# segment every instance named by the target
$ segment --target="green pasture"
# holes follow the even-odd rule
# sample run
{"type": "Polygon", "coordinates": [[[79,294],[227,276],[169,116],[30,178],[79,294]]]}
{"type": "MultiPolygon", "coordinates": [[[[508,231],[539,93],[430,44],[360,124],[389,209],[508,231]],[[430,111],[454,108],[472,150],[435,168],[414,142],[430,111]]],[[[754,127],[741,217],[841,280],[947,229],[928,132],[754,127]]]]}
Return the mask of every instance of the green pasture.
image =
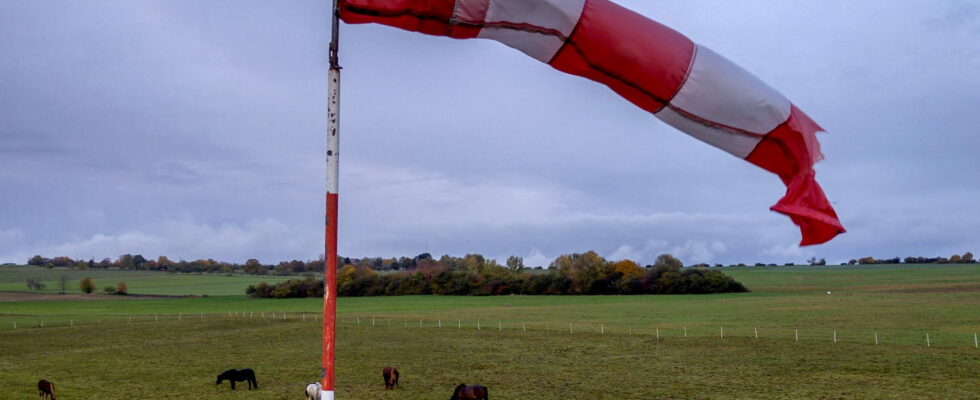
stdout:
{"type": "Polygon", "coordinates": [[[137,294],[168,295],[203,295],[214,296],[243,295],[246,286],[264,281],[274,283],[298,277],[207,274],[181,274],[152,271],[86,270],[68,270],[64,268],[49,269],[41,267],[19,266],[2,266],[0,270],[0,291],[28,291],[26,281],[30,278],[39,278],[46,286],[40,293],[58,293],[61,276],[68,276],[69,281],[66,287],[66,293],[81,293],[79,282],[86,277],[92,278],[96,286],[96,290],[100,292],[107,286],[115,287],[120,282],[125,282],[130,293],[137,294]]]}
{"type": "MultiPolygon", "coordinates": [[[[650,335],[637,335],[482,329],[425,326],[421,327],[343,323],[338,328],[337,399],[445,399],[459,382],[489,386],[492,399],[816,399],[920,399],[925,398],[972,399],[980,392],[976,372],[980,366],[980,351],[969,347],[946,348],[807,341],[796,342],[787,338],[762,340],[744,337],[656,338],[650,335]],[[384,392],[380,369],[395,364],[402,373],[399,389],[384,392]]],[[[232,318],[222,319],[116,322],[95,325],[0,331],[0,399],[33,398],[36,381],[42,377],[57,382],[59,399],[301,399],[305,383],[318,379],[321,328],[317,320],[232,318]],[[231,391],[226,383],[216,387],[214,377],[223,369],[247,367],[255,369],[260,389],[231,391]]]]}
{"type": "MultiPolygon", "coordinates": [[[[973,337],[980,328],[980,265],[915,266],[752,267],[724,269],[751,289],[751,293],[691,296],[514,296],[486,297],[411,296],[339,299],[338,399],[445,399],[456,382],[487,384],[495,399],[774,398],[978,398],[980,354],[973,337]],[[402,387],[394,392],[383,392],[379,370],[390,363],[403,369],[402,387]]],[[[63,300],[51,294],[46,301],[2,301],[0,312],[0,398],[29,398],[37,379],[43,376],[59,384],[61,398],[281,399],[301,398],[303,383],[317,379],[322,299],[246,299],[243,287],[272,277],[167,274],[145,272],[75,271],[102,281],[125,280],[134,294],[208,294],[204,297],[142,298],[92,294],[63,300]],[[213,377],[223,369],[249,367],[257,370],[261,389],[251,392],[214,386],[213,377]]],[[[0,269],[0,285],[24,285],[16,281],[48,270],[4,267],[0,269]]]]}

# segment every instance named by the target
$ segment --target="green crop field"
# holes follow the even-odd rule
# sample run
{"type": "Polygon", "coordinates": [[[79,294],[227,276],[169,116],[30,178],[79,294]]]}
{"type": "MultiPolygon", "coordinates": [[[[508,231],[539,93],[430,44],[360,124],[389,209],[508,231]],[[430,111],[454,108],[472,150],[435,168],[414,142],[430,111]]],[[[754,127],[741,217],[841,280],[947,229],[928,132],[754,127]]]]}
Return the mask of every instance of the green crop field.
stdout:
{"type": "MultiPolygon", "coordinates": [[[[749,287],[752,293],[697,296],[557,296],[341,298],[339,302],[338,393],[339,399],[445,399],[457,382],[485,384],[495,399],[786,398],[980,398],[980,351],[973,340],[980,327],[980,265],[913,266],[751,267],[724,270],[749,287]],[[380,367],[395,364],[403,371],[402,388],[386,393],[381,389],[380,367]]],[[[131,299],[102,295],[98,302],[81,295],[63,300],[48,294],[44,301],[1,301],[0,310],[0,398],[29,398],[37,379],[44,377],[59,383],[59,398],[223,398],[276,399],[302,398],[303,385],[318,375],[320,299],[249,299],[241,295],[244,286],[263,278],[100,271],[110,275],[92,279],[114,280],[127,273],[127,284],[146,274],[148,292],[170,287],[168,294],[206,294],[210,297],[131,299]],[[256,368],[260,390],[234,392],[213,384],[214,376],[224,368],[256,368]],[[224,278],[242,279],[240,290],[213,284],[224,278]]],[[[13,284],[18,279],[0,273],[0,283],[13,284]]]]}
{"type": "Polygon", "coordinates": [[[125,282],[131,294],[172,295],[243,295],[246,286],[263,281],[270,283],[278,282],[298,277],[207,274],[177,274],[162,272],[103,270],[75,270],[69,271],[63,268],[48,269],[40,267],[16,266],[0,266],[0,291],[28,291],[26,284],[27,278],[39,278],[46,287],[40,293],[59,293],[58,285],[62,276],[68,276],[67,293],[81,293],[79,282],[86,277],[92,278],[99,293],[106,286],[116,287],[119,282],[125,282]]]}

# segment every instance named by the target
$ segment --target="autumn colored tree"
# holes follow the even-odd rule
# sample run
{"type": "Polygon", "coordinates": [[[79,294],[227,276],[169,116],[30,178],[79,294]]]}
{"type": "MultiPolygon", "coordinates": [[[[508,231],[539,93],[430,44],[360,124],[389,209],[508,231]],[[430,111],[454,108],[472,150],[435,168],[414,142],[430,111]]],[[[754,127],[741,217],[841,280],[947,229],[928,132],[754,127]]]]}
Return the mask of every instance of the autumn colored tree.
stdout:
{"type": "Polygon", "coordinates": [[[88,294],[92,293],[95,289],[95,285],[93,281],[90,277],[86,277],[81,281],[79,285],[82,292],[88,294]]]}
{"type": "Polygon", "coordinates": [[[120,281],[117,285],[115,291],[116,294],[125,295],[129,294],[128,293],[128,289],[126,283],[122,281],[120,281]]]}

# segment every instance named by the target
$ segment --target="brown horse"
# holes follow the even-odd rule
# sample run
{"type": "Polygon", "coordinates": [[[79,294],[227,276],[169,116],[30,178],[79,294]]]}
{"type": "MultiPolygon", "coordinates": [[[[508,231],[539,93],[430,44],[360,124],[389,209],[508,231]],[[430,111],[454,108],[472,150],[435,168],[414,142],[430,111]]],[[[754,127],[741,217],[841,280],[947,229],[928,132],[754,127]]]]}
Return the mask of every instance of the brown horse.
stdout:
{"type": "Polygon", "coordinates": [[[225,380],[230,381],[231,389],[235,390],[235,382],[247,381],[249,391],[253,388],[258,389],[258,387],[254,371],[248,368],[240,370],[233,369],[227,370],[218,375],[216,381],[216,385],[220,385],[225,380]]]}
{"type": "Polygon", "coordinates": [[[382,374],[385,384],[385,390],[394,389],[394,387],[398,385],[399,376],[399,372],[397,368],[391,366],[387,366],[383,368],[382,374]]]}
{"type": "Polygon", "coordinates": [[[462,383],[455,388],[455,389],[450,400],[488,400],[488,389],[481,385],[474,385],[468,386],[462,383]]]}
{"type": "Polygon", "coordinates": [[[39,398],[42,400],[47,399],[56,400],[55,388],[54,384],[44,379],[40,379],[38,383],[39,398]]]}

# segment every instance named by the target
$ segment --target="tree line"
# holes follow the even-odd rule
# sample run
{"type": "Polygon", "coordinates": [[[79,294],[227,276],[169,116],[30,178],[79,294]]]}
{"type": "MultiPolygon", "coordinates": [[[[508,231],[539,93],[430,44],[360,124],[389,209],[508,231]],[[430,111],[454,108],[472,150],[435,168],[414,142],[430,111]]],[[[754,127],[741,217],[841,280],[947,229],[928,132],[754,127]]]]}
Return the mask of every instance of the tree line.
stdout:
{"type": "MultiPolygon", "coordinates": [[[[630,260],[614,262],[606,260],[593,251],[558,256],[546,270],[530,270],[524,267],[521,257],[510,257],[503,266],[476,253],[461,257],[443,256],[438,261],[429,257],[418,260],[414,268],[405,271],[379,272],[365,265],[346,264],[337,272],[337,295],[343,296],[450,295],[582,295],[605,294],[697,294],[747,292],[745,286],[718,270],[698,268],[684,268],[680,260],[669,254],[660,255],[654,264],[645,268],[630,260]]],[[[271,285],[265,282],[247,287],[246,294],[258,298],[315,297],[323,295],[323,281],[309,277],[271,285]]]]}

